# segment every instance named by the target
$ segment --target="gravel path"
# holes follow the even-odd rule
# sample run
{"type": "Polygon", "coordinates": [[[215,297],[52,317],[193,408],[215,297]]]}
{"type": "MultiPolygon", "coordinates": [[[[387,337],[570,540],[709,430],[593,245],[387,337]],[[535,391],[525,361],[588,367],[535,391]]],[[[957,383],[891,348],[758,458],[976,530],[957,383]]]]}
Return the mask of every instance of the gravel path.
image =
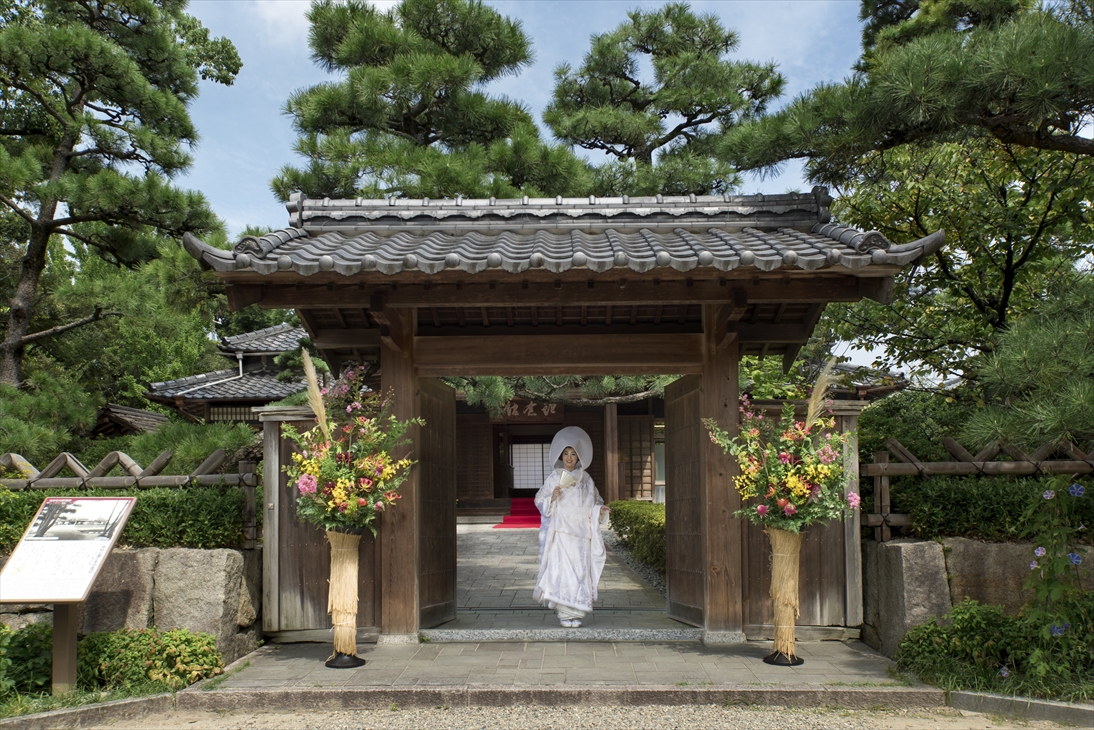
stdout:
{"type": "Polygon", "coordinates": [[[627,565],[654,588],[661,596],[667,598],[667,587],[663,576],[651,567],[635,559],[630,551],[611,529],[602,531],[603,537],[606,547],[612,551],[627,565]]]}
{"type": "Polygon", "coordinates": [[[702,730],[709,728],[732,728],[736,730],[935,730],[1002,730],[1014,728],[1059,728],[1056,724],[1041,722],[1019,723],[1000,720],[973,713],[963,713],[946,708],[917,711],[853,711],[822,709],[748,708],[708,706],[666,707],[662,706],[612,707],[555,708],[533,707],[509,708],[455,708],[287,713],[253,713],[175,712],[160,717],[118,722],[100,728],[116,730],[162,730],[185,727],[194,730],[361,730],[368,728],[450,730],[506,729],[521,730],[639,730],[644,728],[702,730]]]}

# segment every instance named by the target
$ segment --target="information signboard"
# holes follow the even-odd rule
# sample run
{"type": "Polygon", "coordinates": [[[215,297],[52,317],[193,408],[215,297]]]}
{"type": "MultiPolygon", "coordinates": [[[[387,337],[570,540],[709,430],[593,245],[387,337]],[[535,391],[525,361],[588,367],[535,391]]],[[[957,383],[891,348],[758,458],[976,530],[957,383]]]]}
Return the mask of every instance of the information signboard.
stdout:
{"type": "Polygon", "coordinates": [[[136,497],[51,497],[45,499],[34,519],[0,573],[0,603],[58,603],[81,602],[86,599],[96,578],[122,531],[136,501],[136,497]]]}

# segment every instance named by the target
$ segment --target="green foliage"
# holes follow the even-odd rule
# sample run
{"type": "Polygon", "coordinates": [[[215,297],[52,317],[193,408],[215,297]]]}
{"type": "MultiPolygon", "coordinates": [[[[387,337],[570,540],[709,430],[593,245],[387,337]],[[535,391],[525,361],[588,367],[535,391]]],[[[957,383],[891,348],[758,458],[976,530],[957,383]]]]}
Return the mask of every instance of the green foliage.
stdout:
{"type": "Polygon", "coordinates": [[[565,63],[557,68],[554,99],[544,112],[544,120],[560,140],[588,149],[603,151],[617,160],[598,169],[594,186],[598,195],[710,194],[726,192],[738,183],[732,168],[711,156],[713,141],[720,133],[762,113],[770,100],[780,94],[784,81],[772,65],[730,61],[726,56],[737,47],[737,34],[724,28],[715,15],[697,15],[684,3],[671,3],[653,11],[632,10],[626,21],[613,31],[592,36],[591,47],[578,70],[565,63]],[[653,81],[641,81],[641,65],[647,61],[652,67],[653,81]]]}
{"type": "Polygon", "coordinates": [[[631,551],[635,559],[654,568],[664,575],[666,563],[665,540],[665,505],[638,501],[615,501],[610,504],[610,526],[617,536],[631,551]]]}
{"type": "Polygon", "coordinates": [[[158,488],[135,491],[115,489],[51,490],[30,490],[15,492],[0,487],[0,553],[10,553],[27,528],[45,498],[53,496],[110,496],[137,496],[137,502],[118,543],[130,547],[236,548],[242,544],[242,512],[244,499],[242,490],[237,487],[211,486],[180,488],[158,488]]]}
{"type": "Polygon", "coordinates": [[[25,693],[32,693],[48,691],[52,681],[52,626],[44,621],[28,625],[13,633],[5,627],[0,627],[0,633],[7,633],[7,656],[11,663],[7,670],[6,681],[4,676],[0,675],[0,685],[10,683],[10,691],[25,693]]]}
{"type": "Polygon", "coordinates": [[[991,135],[1004,144],[1090,155],[1094,146],[1078,133],[1094,107],[1094,40],[1088,2],[1066,3],[1043,4],[1018,0],[924,0],[892,3],[864,0],[863,7],[866,47],[857,72],[841,83],[820,85],[776,113],[728,134],[722,149],[726,160],[742,169],[770,167],[786,159],[808,157],[810,178],[835,183],[846,179],[861,156],[918,141],[945,141],[955,136],[991,135]]]}
{"type": "MultiPolygon", "coordinates": [[[[229,458],[243,447],[253,444],[256,438],[255,432],[245,424],[222,422],[199,424],[189,422],[175,421],[163,425],[154,432],[134,434],[110,439],[98,439],[86,441],[76,455],[89,467],[97,463],[110,452],[116,450],[127,454],[143,466],[148,466],[162,451],[171,451],[173,456],[164,473],[169,474],[189,474],[217,449],[224,449],[229,458]]],[[[235,467],[226,463],[225,469],[235,467]]],[[[117,473],[121,467],[115,467],[117,473]]]]}
{"type": "Polygon", "coordinates": [[[948,436],[959,440],[967,418],[976,410],[968,397],[962,397],[960,393],[905,390],[871,403],[861,414],[858,424],[859,451],[861,460],[869,461],[875,453],[886,450],[886,439],[895,438],[922,461],[948,461],[951,457],[943,445],[942,439],[948,436]]]}
{"type": "Polygon", "coordinates": [[[870,301],[830,309],[839,336],[859,349],[886,348],[880,365],[887,369],[925,369],[945,377],[973,377],[983,355],[993,351],[997,335],[1051,291],[1057,278],[1069,276],[1075,262],[1094,252],[1094,227],[1088,213],[1088,187],[1094,176],[1094,158],[1027,149],[982,139],[925,146],[908,146],[864,157],[856,170],[857,177],[835,208],[844,224],[879,230],[896,244],[910,242],[941,229],[945,231],[946,245],[931,257],[897,275],[893,298],[889,305],[870,301]]]}
{"type": "Polygon", "coordinates": [[[197,95],[199,78],[230,85],[241,64],[233,46],[226,39],[212,39],[196,19],[184,13],[185,3],[141,0],[70,2],[59,0],[30,0],[18,3],[4,2],[5,23],[0,27],[0,192],[2,205],[22,217],[28,230],[18,233],[21,256],[18,283],[8,308],[7,335],[0,347],[0,379],[15,386],[21,382],[21,362],[35,309],[38,289],[49,251],[63,236],[97,250],[113,263],[132,265],[157,257],[165,237],[215,229],[219,225],[200,194],[175,188],[170,181],[191,163],[186,148],[198,139],[186,107],[197,95]]]}
{"type": "Polygon", "coordinates": [[[655,376],[601,376],[593,377],[571,376],[520,376],[512,377],[490,376],[465,378],[461,377],[443,378],[447,384],[465,394],[468,405],[481,405],[493,414],[501,414],[512,399],[519,398],[545,403],[567,403],[578,406],[602,404],[608,402],[633,402],[663,396],[664,387],[679,377],[674,375],[655,376]]]}
{"type": "Polygon", "coordinates": [[[305,168],[284,167],[271,185],[282,200],[298,189],[313,197],[502,197],[583,194],[587,167],[565,147],[544,144],[527,110],[516,102],[487,95],[482,86],[501,77],[518,73],[531,59],[531,43],[519,25],[477,0],[404,0],[386,13],[365,2],[320,0],[308,12],[313,59],[327,72],[339,74],[339,79],[295,92],[285,105],[300,135],[295,150],[309,161],[305,168]]]}
{"type": "Polygon", "coordinates": [[[96,401],[73,382],[72,376],[48,361],[35,358],[33,372],[28,378],[22,389],[0,384],[0,453],[17,453],[41,467],[71,445],[77,432],[90,428],[95,423],[96,401]]]}
{"type": "MultiPolygon", "coordinates": [[[[1022,538],[1028,509],[1039,502],[1044,491],[1051,487],[1052,482],[1043,478],[1016,477],[936,476],[924,479],[909,479],[893,485],[891,492],[891,512],[909,514],[914,534],[919,538],[963,537],[990,542],[1016,541],[1022,538]]],[[[1079,506],[1079,518],[1089,525],[1094,523],[1094,500],[1079,506]]],[[[1081,478],[1089,491],[1094,485],[1094,480],[1081,478]]]]}
{"type": "Polygon", "coordinates": [[[1060,608],[1078,620],[1068,630],[1056,635],[1041,620],[1024,613],[1017,617],[1007,616],[1001,607],[980,605],[970,599],[958,604],[942,619],[935,618],[905,634],[896,657],[899,668],[948,691],[966,690],[1084,702],[1094,696],[1094,593],[1072,595],[1060,608]]]}
{"type": "Polygon", "coordinates": [[[10,648],[13,632],[5,625],[0,625],[0,697],[2,697],[10,691],[14,689],[14,681],[10,675],[10,669],[12,665],[12,661],[10,657],[10,648]]]}
{"type": "Polygon", "coordinates": [[[803,399],[808,397],[808,381],[801,375],[800,371],[792,368],[789,373],[784,373],[779,358],[758,358],[754,356],[741,357],[739,364],[739,386],[742,393],[748,393],[753,400],[776,399],[803,399]]]}
{"type": "Polygon", "coordinates": [[[1048,297],[999,336],[997,347],[978,376],[989,403],[973,414],[965,430],[972,442],[981,445],[997,441],[1016,445],[1031,451],[1046,443],[1069,441],[1085,451],[1094,450],[1094,274],[1084,273],[1062,277],[1048,297]]]}
{"type": "Polygon", "coordinates": [[[186,629],[163,631],[153,629],[123,630],[90,634],[81,641],[78,650],[78,684],[88,688],[127,689],[154,686],[163,691],[177,691],[203,679],[223,674],[223,662],[213,636],[203,633],[193,633],[186,629]]]}

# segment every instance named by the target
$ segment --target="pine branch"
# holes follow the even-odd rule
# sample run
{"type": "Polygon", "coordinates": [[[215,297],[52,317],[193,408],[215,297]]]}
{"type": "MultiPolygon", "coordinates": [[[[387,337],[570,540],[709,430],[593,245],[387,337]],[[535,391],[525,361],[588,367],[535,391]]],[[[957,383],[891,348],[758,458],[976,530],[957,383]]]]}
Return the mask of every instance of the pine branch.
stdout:
{"type": "Polygon", "coordinates": [[[53,327],[49,329],[26,335],[21,338],[19,342],[19,346],[24,346],[35,341],[55,336],[70,330],[101,320],[106,317],[111,316],[125,316],[122,312],[115,311],[107,312],[103,312],[101,306],[96,306],[93,314],[81,319],[66,324],[53,327]]]}

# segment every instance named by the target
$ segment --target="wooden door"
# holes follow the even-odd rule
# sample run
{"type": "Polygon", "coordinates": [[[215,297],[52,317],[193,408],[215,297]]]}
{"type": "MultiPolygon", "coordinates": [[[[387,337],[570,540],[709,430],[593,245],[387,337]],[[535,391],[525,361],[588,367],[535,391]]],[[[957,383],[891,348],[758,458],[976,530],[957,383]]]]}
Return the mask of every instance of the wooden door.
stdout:
{"type": "Polygon", "coordinates": [[[457,472],[455,391],[437,379],[421,378],[418,382],[419,413],[426,423],[419,430],[419,442],[416,446],[419,474],[419,555],[418,576],[419,598],[419,627],[428,628],[456,618],[456,572],[457,568],[456,535],[457,472]]]}
{"type": "Polygon", "coordinates": [[[619,417],[619,439],[621,483],[620,488],[622,499],[653,501],[654,471],[654,419],[650,416],[619,417]]]}
{"type": "Polygon", "coordinates": [[[701,455],[703,428],[700,420],[702,391],[700,376],[685,376],[665,388],[666,532],[666,579],[668,591],[668,615],[676,620],[697,626],[704,626],[704,543],[702,531],[702,493],[704,470],[701,455]]]}

